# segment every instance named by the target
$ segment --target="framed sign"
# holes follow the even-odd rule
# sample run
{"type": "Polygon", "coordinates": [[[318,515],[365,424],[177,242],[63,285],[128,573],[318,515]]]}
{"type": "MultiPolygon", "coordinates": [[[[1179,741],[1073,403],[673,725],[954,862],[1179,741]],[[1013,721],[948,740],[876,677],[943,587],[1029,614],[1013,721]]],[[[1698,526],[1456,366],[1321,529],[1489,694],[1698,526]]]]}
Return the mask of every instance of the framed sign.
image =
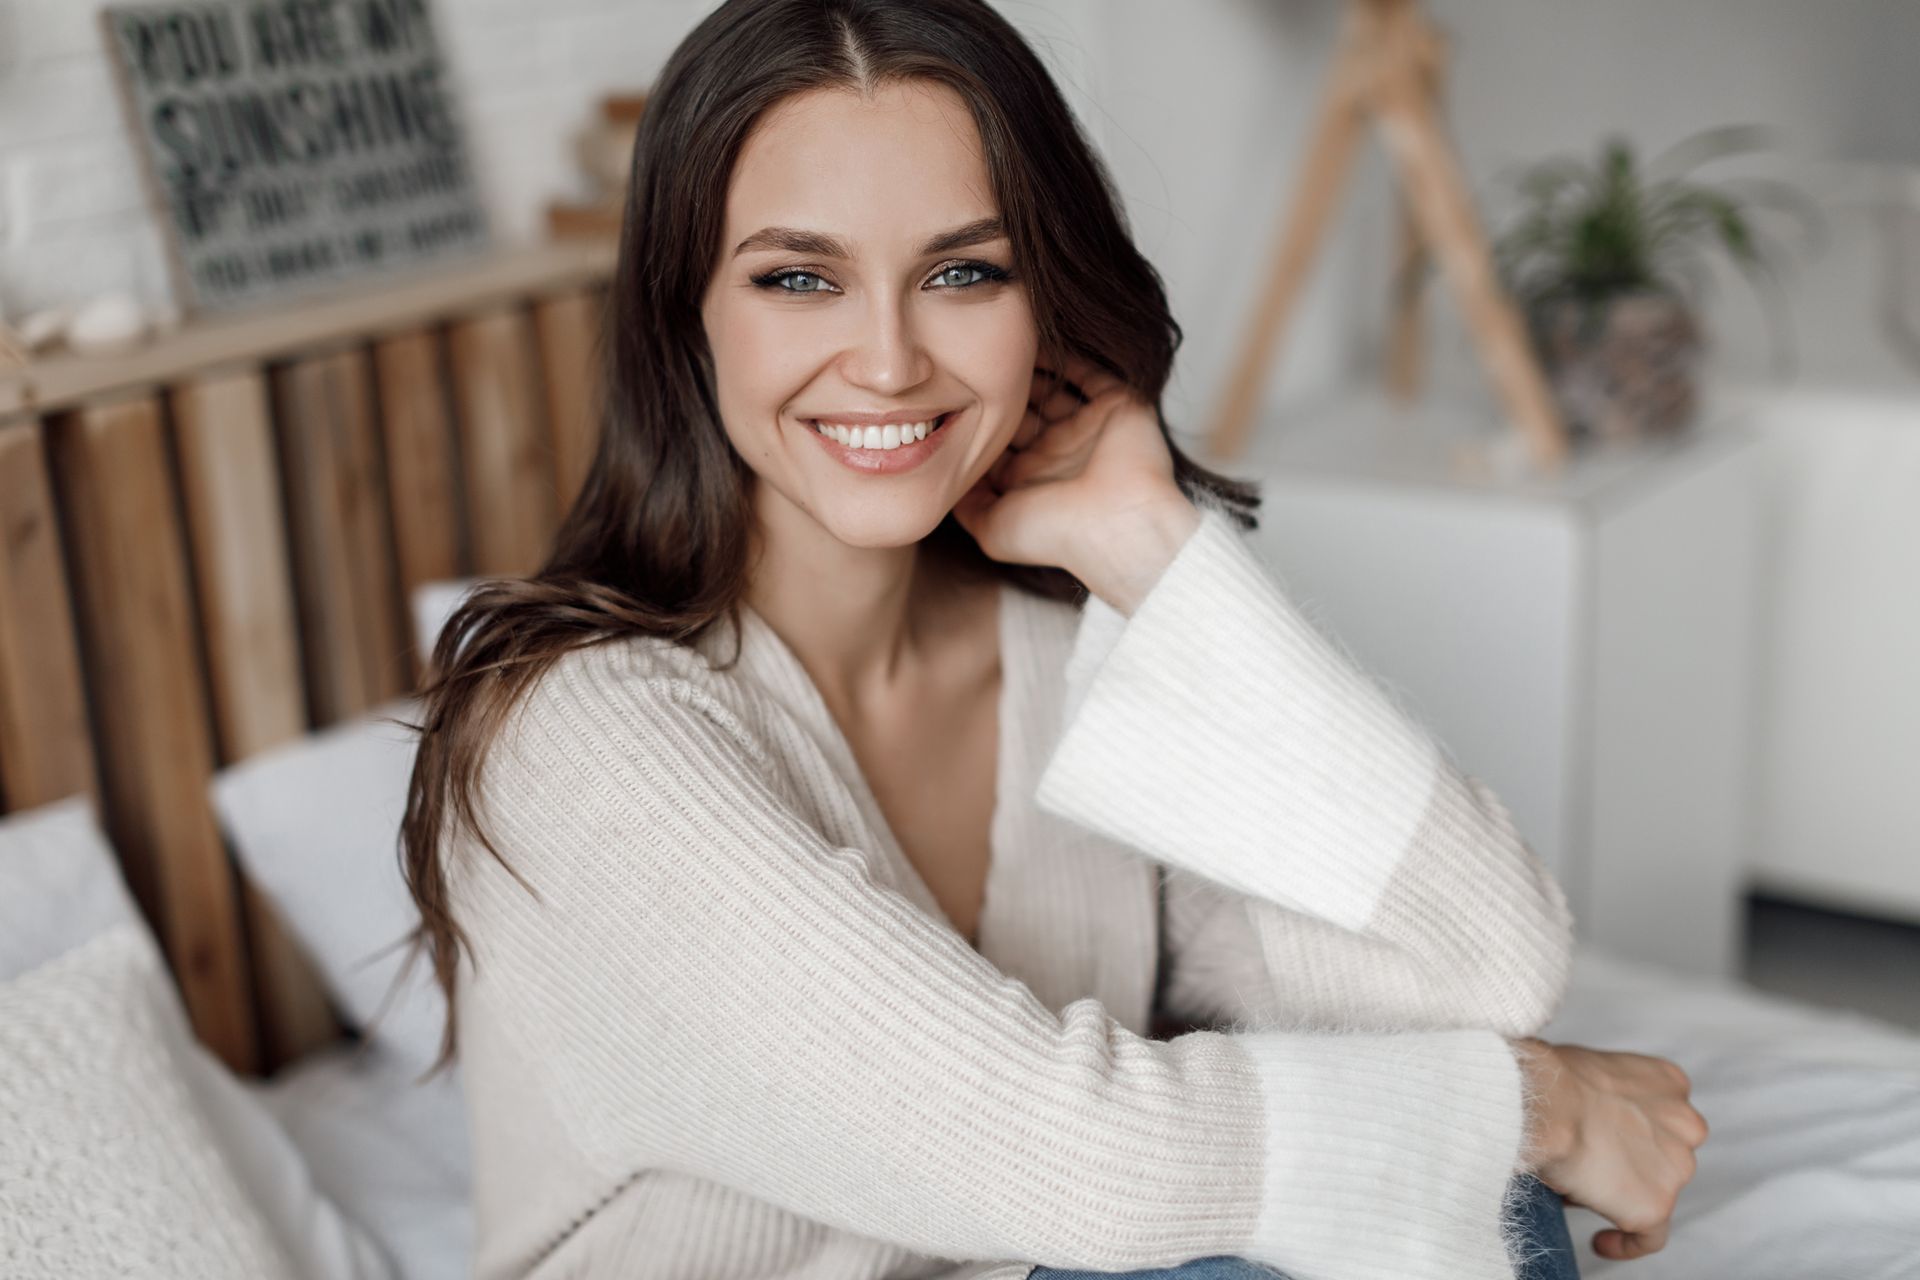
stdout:
{"type": "Polygon", "coordinates": [[[201,0],[195,3],[107,6],[100,18],[153,196],[166,212],[173,269],[183,310],[208,310],[280,299],[349,279],[485,248],[491,236],[469,163],[469,151],[427,0],[201,0]]]}

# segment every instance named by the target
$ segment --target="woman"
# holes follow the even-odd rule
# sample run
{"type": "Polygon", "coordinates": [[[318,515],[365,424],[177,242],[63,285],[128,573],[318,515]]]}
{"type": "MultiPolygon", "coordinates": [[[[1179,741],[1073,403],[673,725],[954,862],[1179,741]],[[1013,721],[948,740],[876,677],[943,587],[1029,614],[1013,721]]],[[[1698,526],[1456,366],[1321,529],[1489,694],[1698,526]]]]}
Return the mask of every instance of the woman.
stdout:
{"type": "Polygon", "coordinates": [[[1018,1277],[1096,1273],[1445,1277],[1572,1274],[1560,1192],[1621,1223],[1598,1243],[1612,1257],[1654,1246],[1703,1130],[1673,1064],[1538,1042],[1563,988],[1571,938],[1565,900],[1497,803],[1294,611],[1237,537],[1258,497],[1173,447],[1157,406],[1179,337],[1154,270],[1132,248],[1106,179],[1042,65],[981,0],[729,0],[691,32],[660,75],[640,131],[607,322],[605,430],[589,478],[540,573],[473,596],[439,641],[403,839],[424,944],[451,999],[442,1066],[458,1044],[474,1142],[478,1275],[1018,1277]]]}

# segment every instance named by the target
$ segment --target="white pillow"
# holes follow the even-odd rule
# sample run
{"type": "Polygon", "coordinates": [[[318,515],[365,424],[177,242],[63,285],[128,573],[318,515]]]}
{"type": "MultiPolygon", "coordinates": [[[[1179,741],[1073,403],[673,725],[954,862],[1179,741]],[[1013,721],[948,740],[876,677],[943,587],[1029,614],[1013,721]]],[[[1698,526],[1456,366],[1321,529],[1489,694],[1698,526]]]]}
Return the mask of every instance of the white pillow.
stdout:
{"type": "MultiPolygon", "coordinates": [[[[157,947],[128,890],[90,799],[82,795],[0,819],[0,983],[11,983],[115,930],[131,930],[157,959],[157,947]]],[[[394,1267],[368,1234],[317,1190],[305,1160],[265,1105],[189,1034],[172,1056],[198,1109],[230,1165],[302,1275],[321,1280],[369,1280],[394,1276],[394,1267]]],[[[0,1188],[1,1220],[13,1214],[10,1197],[0,1188]]],[[[12,1277],[11,1258],[0,1271],[12,1277]]],[[[173,987],[164,991],[178,1005],[173,987]]]]}
{"type": "Polygon", "coordinates": [[[475,1213],[472,1184],[471,1147],[458,1062],[446,1072],[418,1083],[388,1055],[343,1041],[292,1065],[257,1090],[262,1104],[272,1110],[305,1157],[318,1186],[378,1238],[406,1280],[473,1280],[475,1213]]]}
{"type": "Polygon", "coordinates": [[[433,580],[414,587],[410,600],[415,634],[416,651],[424,658],[430,658],[441,631],[467,593],[483,580],[476,577],[433,580]]]}
{"type": "Polygon", "coordinates": [[[0,981],[15,977],[67,951],[118,923],[141,920],[88,796],[84,794],[0,818],[0,981]]]}
{"type": "MultiPolygon", "coordinates": [[[[447,1005],[423,954],[401,983],[406,937],[420,920],[400,870],[397,839],[415,752],[415,734],[383,722],[389,718],[418,721],[422,705],[411,696],[388,703],[363,716],[269,750],[223,771],[214,781],[211,800],[229,841],[251,881],[270,896],[318,971],[323,983],[355,1029],[415,1076],[429,1068],[439,1051],[447,1005]]],[[[409,600],[417,652],[429,656],[448,619],[480,577],[432,580],[415,587],[409,600]]]]}
{"type": "Polygon", "coordinates": [[[164,966],[141,926],[128,921],[0,987],[0,1255],[7,1276],[26,1280],[73,1280],[134,1274],[190,1280],[297,1280],[299,1271],[230,1165],[188,1079],[190,1034],[164,966]]]}
{"type": "Polygon", "coordinates": [[[314,962],[323,983],[354,1027],[416,1074],[429,1068],[438,1050],[447,1005],[423,954],[401,984],[407,936],[420,919],[400,869],[398,842],[418,735],[387,720],[418,721],[418,701],[407,697],[379,706],[372,713],[288,742],[222,770],[211,785],[214,809],[249,879],[273,900],[296,939],[314,962]]]}

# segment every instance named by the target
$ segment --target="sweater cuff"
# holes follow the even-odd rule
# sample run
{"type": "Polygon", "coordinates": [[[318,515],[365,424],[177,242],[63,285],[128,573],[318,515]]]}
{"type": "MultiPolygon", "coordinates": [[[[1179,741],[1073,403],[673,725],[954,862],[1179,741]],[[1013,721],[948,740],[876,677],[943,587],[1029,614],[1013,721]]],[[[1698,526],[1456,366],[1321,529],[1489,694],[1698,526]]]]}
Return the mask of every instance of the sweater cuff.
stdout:
{"type": "Polygon", "coordinates": [[[1262,1212],[1243,1256],[1295,1275],[1410,1280],[1511,1280],[1522,1238],[1509,1210],[1510,1186],[1521,1167],[1524,1126],[1523,1075],[1511,1044],[1493,1031],[1467,1029],[1436,1032],[1302,1035],[1294,1031],[1234,1034],[1256,1067],[1265,1101],[1266,1137],[1262,1212]]]}
{"type": "Polygon", "coordinates": [[[1233,889],[1361,929],[1420,827],[1441,769],[1437,743],[1309,621],[1270,576],[1223,512],[1206,507],[1199,524],[1129,617],[1090,597],[1068,662],[1065,728],[1036,788],[1038,807],[1233,889]]]}

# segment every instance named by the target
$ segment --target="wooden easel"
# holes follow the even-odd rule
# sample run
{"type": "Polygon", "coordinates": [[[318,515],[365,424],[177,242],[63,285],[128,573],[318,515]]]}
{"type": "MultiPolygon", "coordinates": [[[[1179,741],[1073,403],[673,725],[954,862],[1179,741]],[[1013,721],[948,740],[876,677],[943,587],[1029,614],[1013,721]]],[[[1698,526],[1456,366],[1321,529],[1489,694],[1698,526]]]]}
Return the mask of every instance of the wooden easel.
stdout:
{"type": "Polygon", "coordinates": [[[1361,135],[1364,114],[1372,114],[1401,179],[1403,208],[1388,375],[1390,388],[1400,400],[1411,398],[1419,380],[1422,355],[1417,310],[1423,255],[1431,247],[1459,300],[1483,362],[1536,463],[1555,468],[1566,458],[1567,436],[1546,381],[1533,357],[1516,310],[1501,288],[1456,155],[1437,111],[1445,43],[1413,0],[1348,0],[1347,20],[1309,143],[1302,176],[1287,213],[1258,311],[1231,376],[1223,408],[1207,433],[1209,451],[1220,461],[1240,456],[1291,305],[1304,279],[1361,135]]]}

